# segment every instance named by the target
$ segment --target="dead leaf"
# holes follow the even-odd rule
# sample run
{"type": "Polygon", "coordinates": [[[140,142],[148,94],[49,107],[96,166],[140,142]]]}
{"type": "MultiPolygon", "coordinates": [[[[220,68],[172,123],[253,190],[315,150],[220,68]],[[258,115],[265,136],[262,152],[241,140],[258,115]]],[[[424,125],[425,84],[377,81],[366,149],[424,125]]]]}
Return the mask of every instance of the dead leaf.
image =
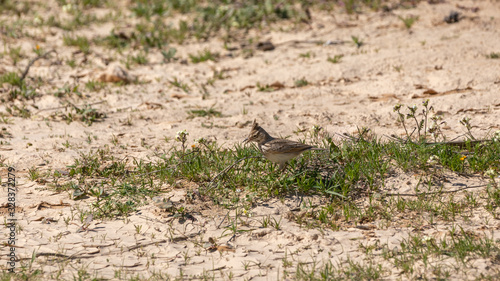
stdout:
{"type": "Polygon", "coordinates": [[[255,85],[246,85],[248,86],[244,86],[244,87],[239,90],[242,91],[243,91],[247,89],[252,89],[256,87],[255,85]]]}
{"type": "Polygon", "coordinates": [[[356,228],[363,230],[371,230],[377,228],[373,225],[357,225],[356,228]]]}
{"type": "Polygon", "coordinates": [[[123,80],[119,77],[111,74],[101,74],[101,75],[98,79],[99,82],[112,83],[117,83],[122,81],[123,80]]]}
{"type": "Polygon", "coordinates": [[[171,96],[172,98],[181,99],[189,96],[181,94],[175,93],[173,94],[171,94],[171,96]]]}
{"type": "Polygon", "coordinates": [[[355,76],[351,78],[344,77],[338,78],[336,82],[341,83],[351,83],[356,82],[362,80],[359,77],[355,76]]]}
{"type": "Polygon", "coordinates": [[[228,251],[229,252],[235,252],[235,249],[233,247],[224,245],[219,245],[218,247],[217,245],[217,250],[220,252],[228,251]]]}
{"type": "Polygon", "coordinates": [[[264,42],[258,42],[257,45],[257,49],[263,51],[271,51],[275,49],[275,47],[270,41],[266,41],[264,42]]]}
{"type": "Polygon", "coordinates": [[[80,74],[70,75],[70,78],[77,79],[83,78],[84,77],[88,75],[88,73],[84,73],[80,74]]]}
{"type": "Polygon", "coordinates": [[[39,203],[31,206],[29,207],[31,208],[35,208],[38,210],[45,209],[43,208],[57,209],[71,206],[71,205],[67,203],[63,203],[61,200],[59,204],[54,204],[43,201],[39,203]]]}
{"type": "Polygon", "coordinates": [[[428,89],[422,93],[425,95],[437,95],[438,93],[438,92],[432,89],[428,89]]]}
{"type": "Polygon", "coordinates": [[[207,271],[218,271],[226,268],[225,264],[224,266],[221,266],[207,271]]]}
{"type": "Polygon", "coordinates": [[[416,94],[412,96],[413,99],[418,98],[423,98],[431,96],[440,96],[452,94],[467,92],[467,91],[474,90],[470,87],[465,87],[467,88],[455,89],[442,92],[438,92],[432,89],[428,89],[421,94],[423,95],[418,95],[416,94]]]}
{"type": "Polygon", "coordinates": [[[115,66],[112,70],[100,75],[98,79],[99,82],[116,83],[121,82],[128,83],[134,80],[134,79],[129,73],[119,66],[115,66]]]}
{"type": "Polygon", "coordinates": [[[44,223],[58,222],[57,221],[56,219],[55,221],[55,219],[51,217],[47,218],[43,216],[41,217],[40,217],[32,221],[40,221],[44,223]]]}
{"type": "Polygon", "coordinates": [[[146,102],[144,103],[147,107],[147,109],[161,109],[163,108],[162,104],[158,103],[150,102],[146,102]]]}
{"type": "Polygon", "coordinates": [[[6,247],[22,248],[24,248],[23,246],[19,246],[10,244],[6,242],[3,242],[2,245],[6,247]]]}
{"type": "Polygon", "coordinates": [[[371,96],[367,97],[371,100],[376,101],[386,101],[391,99],[395,99],[399,100],[399,98],[394,94],[383,94],[379,96],[371,96]]]}
{"type": "Polygon", "coordinates": [[[271,87],[275,89],[276,90],[278,90],[286,87],[285,86],[283,83],[277,81],[269,85],[271,87]]]}
{"type": "Polygon", "coordinates": [[[469,108],[465,109],[459,109],[457,112],[457,114],[460,113],[472,112],[477,113],[484,114],[488,112],[488,109],[478,109],[472,108],[469,108]]]}
{"type": "Polygon", "coordinates": [[[459,9],[465,10],[466,11],[470,11],[474,13],[475,13],[479,11],[479,7],[470,7],[462,6],[458,4],[455,6],[459,9]]]}
{"type": "Polygon", "coordinates": [[[362,233],[364,234],[363,235],[366,237],[376,237],[376,235],[374,231],[366,231],[362,233]]]}

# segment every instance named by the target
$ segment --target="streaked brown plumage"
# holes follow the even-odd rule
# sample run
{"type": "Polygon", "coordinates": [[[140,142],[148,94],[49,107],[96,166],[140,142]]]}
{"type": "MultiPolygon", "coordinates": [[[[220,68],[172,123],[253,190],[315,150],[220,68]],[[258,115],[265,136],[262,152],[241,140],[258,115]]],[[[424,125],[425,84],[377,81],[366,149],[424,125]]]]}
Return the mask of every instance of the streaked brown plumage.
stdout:
{"type": "Polygon", "coordinates": [[[257,142],[259,149],[266,158],[274,163],[278,163],[281,170],[285,169],[287,161],[288,161],[296,157],[302,153],[309,150],[322,150],[322,149],[298,142],[290,140],[275,138],[271,136],[261,127],[254,120],[251,131],[248,136],[244,141],[244,143],[251,142],[257,142]]]}

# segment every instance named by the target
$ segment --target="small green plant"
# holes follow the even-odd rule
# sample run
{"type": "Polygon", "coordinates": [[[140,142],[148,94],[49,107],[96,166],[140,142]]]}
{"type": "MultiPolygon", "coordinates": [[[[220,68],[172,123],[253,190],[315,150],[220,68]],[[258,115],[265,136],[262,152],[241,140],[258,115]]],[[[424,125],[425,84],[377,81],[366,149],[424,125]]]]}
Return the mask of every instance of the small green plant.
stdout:
{"type": "Polygon", "coordinates": [[[427,133],[429,114],[433,109],[433,107],[429,105],[429,99],[422,102],[423,107],[422,112],[422,117],[419,121],[417,113],[418,107],[415,105],[411,106],[407,106],[408,112],[406,115],[401,112],[402,107],[401,103],[394,106],[393,111],[397,113],[398,117],[397,120],[403,127],[405,131],[407,137],[410,142],[415,131],[417,131],[418,141],[426,140],[427,136],[427,133]],[[409,133],[405,119],[412,119],[415,123],[415,129],[410,133],[409,133]]]}
{"type": "Polygon", "coordinates": [[[258,90],[258,91],[265,92],[272,92],[276,90],[275,88],[270,85],[267,84],[265,85],[260,84],[260,82],[257,82],[256,86],[258,90]]]}
{"type": "Polygon", "coordinates": [[[465,117],[460,120],[460,124],[464,126],[465,127],[467,131],[467,135],[471,140],[475,140],[476,139],[473,135],[471,131],[472,127],[471,122],[470,124],[471,118],[469,117],[465,117]]]}
{"type": "Polygon", "coordinates": [[[214,53],[207,49],[204,50],[199,52],[195,55],[193,54],[189,54],[189,56],[191,60],[192,63],[197,63],[204,62],[210,60],[216,62],[219,55],[218,53],[214,53]]]}
{"type": "Polygon", "coordinates": [[[303,87],[309,85],[309,82],[304,78],[296,80],[295,81],[294,83],[296,87],[303,87]]]}
{"type": "Polygon", "coordinates": [[[7,83],[13,86],[17,86],[17,87],[21,88],[26,85],[24,83],[24,82],[19,75],[15,72],[8,72],[0,76],[0,85],[4,83],[7,83]]]}
{"type": "Polygon", "coordinates": [[[134,223],[135,231],[136,229],[136,234],[141,234],[142,226],[143,225],[135,225],[134,223]]]}
{"type": "Polygon", "coordinates": [[[486,55],[486,58],[493,59],[500,59],[500,52],[491,52],[491,53],[486,55]]]}
{"type": "Polygon", "coordinates": [[[11,59],[14,66],[16,66],[19,61],[23,56],[23,54],[21,48],[22,47],[9,47],[9,51],[8,54],[11,59]]]}
{"type": "Polygon", "coordinates": [[[103,82],[92,80],[89,81],[85,83],[85,88],[90,91],[93,92],[97,92],[104,88],[107,85],[103,82]]]}
{"type": "Polygon", "coordinates": [[[72,122],[77,120],[82,122],[90,126],[95,122],[102,121],[106,116],[106,114],[99,112],[90,105],[87,104],[82,107],[79,107],[73,104],[69,103],[66,107],[66,111],[70,111],[67,113],[60,113],[60,115],[68,124],[72,122]]]}
{"type": "Polygon", "coordinates": [[[72,68],[75,68],[76,66],[76,61],[73,59],[68,59],[67,61],[66,59],[66,64],[72,68]]]}
{"type": "Polygon", "coordinates": [[[80,86],[76,85],[65,84],[65,85],[57,90],[54,94],[54,96],[59,98],[67,96],[70,97],[74,94],[79,97],[81,97],[83,96],[81,92],[79,91],[78,87],[80,86]]]}
{"type": "Polygon", "coordinates": [[[311,52],[309,50],[308,52],[299,54],[299,57],[302,58],[310,58],[315,55],[311,52]]]}
{"type": "Polygon", "coordinates": [[[404,24],[407,29],[410,29],[413,25],[419,18],[420,17],[411,15],[409,16],[404,17],[398,16],[398,17],[404,24]]]}
{"type": "Polygon", "coordinates": [[[298,263],[297,266],[294,280],[298,280],[302,281],[309,280],[382,280],[383,275],[387,270],[384,269],[381,264],[373,264],[373,262],[367,262],[359,263],[352,260],[348,259],[346,263],[340,264],[336,266],[330,261],[320,265],[319,263],[314,262],[310,264],[298,263]]]}
{"type": "Polygon", "coordinates": [[[79,50],[85,54],[89,54],[90,52],[90,43],[87,37],[82,36],[78,36],[74,37],[69,35],[64,35],[63,38],[63,43],[67,46],[74,46],[78,47],[79,50]]]}
{"type": "Polygon", "coordinates": [[[41,173],[40,172],[37,168],[33,167],[28,169],[29,179],[33,181],[35,181],[41,177],[41,173]]]}
{"type": "Polygon", "coordinates": [[[148,64],[149,60],[148,62],[147,53],[145,52],[140,52],[135,55],[129,56],[127,57],[127,61],[131,61],[132,63],[140,65],[144,65],[148,64]]]}
{"type": "Polygon", "coordinates": [[[28,110],[24,104],[22,107],[18,107],[18,106],[14,104],[11,106],[6,106],[6,111],[13,116],[18,116],[23,118],[26,119],[31,117],[31,113],[29,109],[28,110]]]}
{"type": "Polygon", "coordinates": [[[343,58],[344,55],[340,54],[341,55],[334,55],[334,57],[333,58],[329,57],[328,56],[327,61],[335,64],[340,63],[342,58],[343,58]]]}
{"type": "Polygon", "coordinates": [[[168,80],[168,81],[171,85],[180,89],[184,91],[184,92],[189,94],[190,90],[191,90],[188,84],[184,83],[176,77],[174,77],[173,80],[168,80]]]}
{"type": "Polygon", "coordinates": [[[171,62],[171,60],[173,60],[177,51],[177,49],[173,48],[169,48],[167,51],[163,50],[162,49],[161,53],[165,62],[171,62]]]}
{"type": "Polygon", "coordinates": [[[178,131],[175,138],[176,141],[181,143],[182,151],[184,155],[186,148],[187,136],[190,134],[185,130],[181,131],[178,131]]]}
{"type": "Polygon", "coordinates": [[[356,47],[359,48],[363,46],[364,44],[364,43],[359,37],[355,36],[351,36],[351,38],[356,47]]]}
{"type": "Polygon", "coordinates": [[[8,118],[8,117],[3,114],[5,113],[0,113],[0,123],[5,124],[12,124],[12,120],[8,118]]]}
{"type": "Polygon", "coordinates": [[[400,65],[396,65],[398,66],[393,66],[393,69],[397,72],[401,72],[402,70],[402,66],[400,65]]]}
{"type": "Polygon", "coordinates": [[[438,115],[434,115],[429,118],[432,122],[432,123],[429,127],[428,131],[432,136],[435,142],[437,142],[440,138],[442,141],[446,141],[446,137],[442,131],[441,129],[441,125],[445,124],[447,122],[442,121],[442,116],[438,115]]]}
{"type": "Polygon", "coordinates": [[[281,216],[279,220],[277,220],[273,217],[272,216],[272,221],[270,221],[270,226],[271,226],[277,230],[281,230],[281,218],[282,220],[281,216]]]}
{"type": "Polygon", "coordinates": [[[230,77],[227,75],[226,74],[227,70],[226,69],[218,70],[214,69],[212,77],[213,80],[223,80],[230,77]]]}
{"type": "Polygon", "coordinates": [[[45,51],[42,47],[41,48],[39,44],[35,44],[37,45],[33,48],[34,53],[38,56],[42,56],[45,52],[45,51]]]}
{"type": "Polygon", "coordinates": [[[115,146],[117,146],[119,144],[119,140],[118,137],[113,134],[111,137],[111,138],[110,142],[115,146]]]}
{"type": "Polygon", "coordinates": [[[188,118],[191,119],[197,117],[220,117],[222,116],[221,112],[216,110],[212,107],[208,108],[210,109],[202,109],[192,110],[188,111],[189,115],[188,118]]]}
{"type": "Polygon", "coordinates": [[[69,141],[67,139],[62,145],[66,148],[72,147],[71,146],[71,145],[69,141]]]}

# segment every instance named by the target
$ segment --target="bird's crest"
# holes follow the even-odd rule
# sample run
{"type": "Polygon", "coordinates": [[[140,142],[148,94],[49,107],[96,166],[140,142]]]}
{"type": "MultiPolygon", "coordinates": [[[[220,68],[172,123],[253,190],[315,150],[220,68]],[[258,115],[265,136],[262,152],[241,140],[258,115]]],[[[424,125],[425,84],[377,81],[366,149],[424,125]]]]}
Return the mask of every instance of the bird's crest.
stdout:
{"type": "Polygon", "coordinates": [[[252,126],[252,130],[258,130],[259,126],[260,127],[256,121],[256,119],[254,119],[252,126]]]}

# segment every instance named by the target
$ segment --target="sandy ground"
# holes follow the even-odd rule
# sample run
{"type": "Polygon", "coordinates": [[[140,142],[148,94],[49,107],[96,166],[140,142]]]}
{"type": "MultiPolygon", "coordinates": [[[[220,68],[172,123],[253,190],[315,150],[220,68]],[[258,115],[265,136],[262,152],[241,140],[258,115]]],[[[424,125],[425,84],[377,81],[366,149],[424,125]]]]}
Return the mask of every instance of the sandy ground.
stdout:
{"type": "MultiPolygon", "coordinates": [[[[341,267],[349,259],[361,264],[381,264],[385,270],[383,276],[387,280],[413,279],[430,274],[429,268],[417,267],[412,275],[404,275],[380,256],[381,246],[367,255],[365,246],[386,244],[390,249],[397,248],[401,241],[416,231],[414,225],[427,219],[416,214],[413,218],[397,218],[389,225],[374,221],[363,226],[343,225],[340,230],[300,228],[291,218],[296,199],[266,201],[254,208],[241,222],[242,232],[232,239],[225,210],[216,206],[201,208],[196,214],[196,221],[180,222],[169,217],[152,202],[138,212],[122,220],[93,221],[86,231],[79,232],[78,210],[87,210],[88,201],[72,201],[66,193],[57,193],[43,184],[30,181],[27,175],[28,168],[66,171],[80,153],[109,146],[117,156],[151,157],[156,149],[168,149],[174,142],[165,143],[165,137],[173,139],[178,130],[189,131],[189,144],[199,137],[214,139],[228,147],[241,142],[248,132],[248,122],[255,119],[273,135],[297,137],[291,132],[318,125],[329,133],[355,133],[358,127],[367,127],[380,136],[403,135],[404,131],[397,123],[393,107],[398,103],[420,106],[426,98],[445,122],[442,130],[451,139],[464,134],[466,130],[458,121],[470,116],[474,135],[480,138],[500,129],[500,60],[487,58],[488,53],[500,52],[500,1],[448,1],[434,5],[424,1],[415,8],[351,15],[312,11],[313,23],[298,30],[287,28],[259,34],[261,41],[270,40],[277,48],[271,51],[256,51],[253,57],[232,56],[216,38],[207,42],[176,45],[178,57],[187,59],[189,54],[208,48],[221,54],[220,61],[195,64],[177,61],[165,64],[159,51],[150,51],[148,66],[133,65],[129,72],[145,83],[110,87],[99,92],[88,92],[81,88],[87,102],[108,117],[89,126],[80,122],[46,121],[61,105],[53,93],[66,83],[83,83],[96,79],[117,65],[124,66],[119,60],[106,65],[106,61],[118,55],[100,47],[93,48],[84,65],[73,69],[61,62],[70,57],[82,62],[84,56],[62,43],[63,32],[55,28],[26,30],[45,41],[25,40],[16,44],[28,53],[38,42],[45,50],[56,49],[57,55],[36,62],[29,72],[29,77],[40,77],[45,81],[39,89],[41,96],[32,102],[37,108],[29,107],[33,114],[29,119],[11,118],[12,123],[0,125],[4,132],[0,152],[2,184],[6,182],[8,165],[16,168],[17,187],[17,217],[22,230],[18,235],[17,254],[26,265],[34,251],[47,255],[36,258],[32,266],[41,269],[52,279],[59,270],[63,279],[76,275],[81,268],[95,276],[112,279],[125,279],[137,275],[147,278],[154,273],[175,276],[213,276],[217,280],[273,280],[292,279],[298,262],[312,267],[329,261],[341,267]],[[195,84],[212,77],[214,70],[226,70],[226,78],[208,87],[209,95],[204,98],[195,84]],[[223,114],[220,118],[189,117],[188,110],[213,107],[223,114]],[[220,244],[229,243],[233,248],[210,252],[203,247],[210,237],[217,237],[220,244]],[[260,227],[260,221],[268,215],[281,221],[281,230],[260,227]],[[168,84],[175,77],[189,84],[193,90],[188,94],[168,84]],[[409,32],[397,16],[416,15],[419,19],[409,32]],[[272,92],[261,92],[254,86],[270,84],[281,82],[285,87],[272,92]],[[452,10],[461,12],[461,21],[448,25],[443,20],[452,10]],[[358,36],[365,44],[359,49],[352,43],[351,36],[358,36]],[[326,58],[343,54],[340,64],[328,62],[326,58]],[[310,84],[304,87],[294,87],[295,80],[306,79],[310,84]],[[72,259],[57,262],[51,254],[58,253],[72,259]],[[311,44],[316,40],[336,42],[341,44],[311,44]],[[124,148],[111,145],[114,136],[124,148]],[[86,142],[88,136],[98,136],[91,144],[86,142]],[[66,224],[64,219],[70,217],[72,223],[66,224]],[[310,53],[309,58],[299,56],[310,53]]],[[[420,223],[419,233],[440,238],[457,224],[479,235],[500,239],[500,223],[487,212],[474,212],[467,221],[459,217],[455,223],[420,223]]],[[[489,260],[475,259],[469,271],[452,270],[450,279],[462,280],[479,278],[480,274],[498,274],[498,265],[489,260]]],[[[392,192],[412,192],[415,176],[402,174],[389,180],[385,187],[392,192]]],[[[105,24],[80,30],[76,33],[90,36],[108,34],[114,25],[105,24]]],[[[7,55],[0,59],[0,72],[25,69],[27,58],[14,67],[7,55]]],[[[462,184],[480,185],[486,182],[479,177],[469,178],[451,177],[449,188],[462,184]]],[[[185,189],[170,189],[171,201],[178,202],[185,196],[185,189]]],[[[5,268],[7,247],[1,247],[1,267],[5,268]]],[[[2,186],[0,203],[6,202],[7,190],[2,186]]],[[[4,44],[15,44],[15,39],[4,37],[4,44]]],[[[8,86],[4,84],[1,95],[7,94],[8,86]]],[[[2,243],[9,233],[1,231],[2,243]]],[[[0,112],[5,112],[5,104],[0,104],[0,112]]],[[[74,99],[76,104],[84,104],[83,100],[74,99]]],[[[2,217],[7,212],[2,204],[2,217]]],[[[234,220],[234,211],[228,215],[234,220]]]]}

